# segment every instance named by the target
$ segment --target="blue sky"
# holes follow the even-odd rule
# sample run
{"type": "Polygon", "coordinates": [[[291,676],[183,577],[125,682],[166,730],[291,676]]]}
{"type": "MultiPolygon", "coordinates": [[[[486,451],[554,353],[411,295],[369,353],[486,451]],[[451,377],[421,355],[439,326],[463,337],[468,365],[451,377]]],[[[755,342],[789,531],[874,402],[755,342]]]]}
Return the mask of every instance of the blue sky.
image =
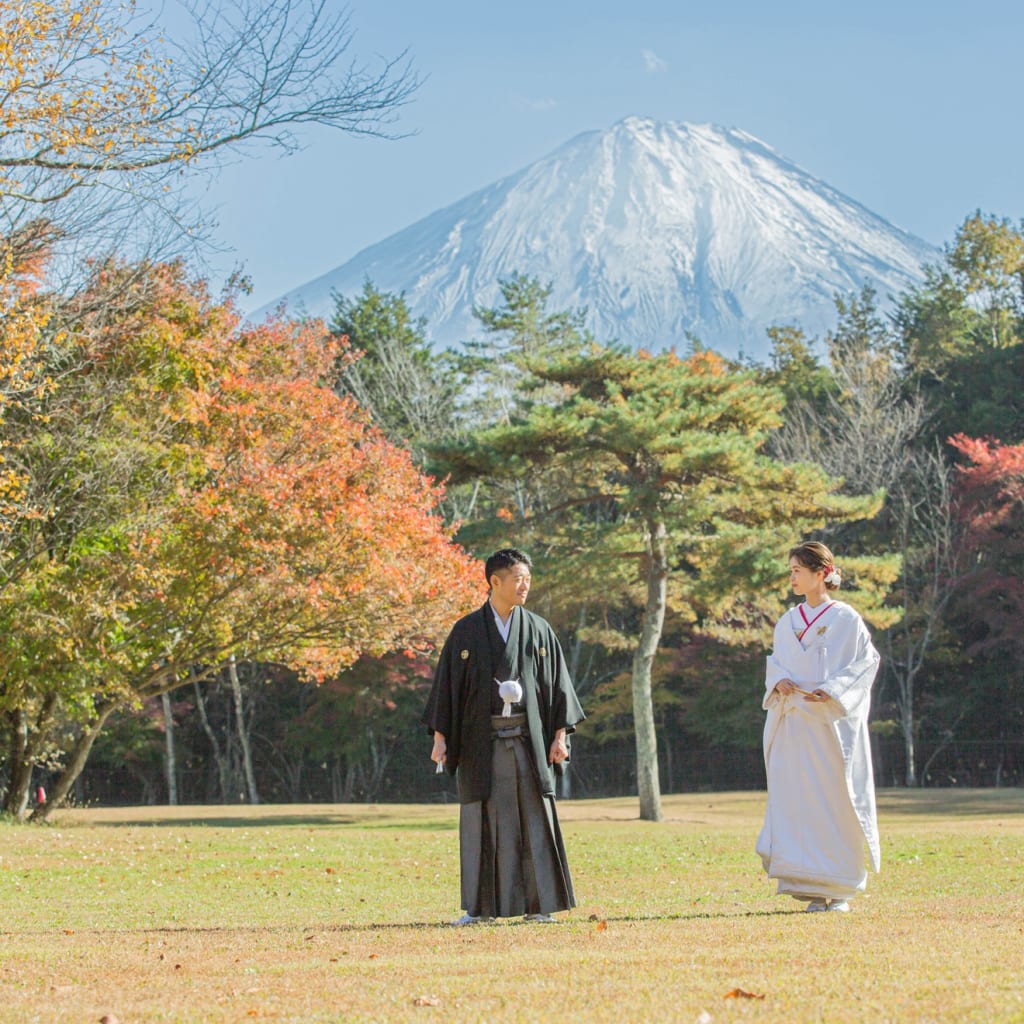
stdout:
{"type": "Polygon", "coordinates": [[[318,129],[304,134],[304,151],[288,158],[257,148],[203,187],[216,224],[213,235],[226,250],[212,256],[208,269],[215,281],[241,263],[254,282],[253,309],[342,263],[369,244],[537,159],[580,132],[607,127],[629,114],[675,121],[712,122],[745,130],[890,221],[938,245],[949,240],[959,223],[976,208],[1018,221],[1024,216],[1024,139],[1018,106],[1024,91],[1024,4],[1000,0],[834,4],[784,0],[771,4],[731,0],[620,1],[524,0],[512,5],[454,0],[354,0],[347,6],[355,34],[351,54],[368,63],[407,49],[424,82],[396,126],[412,136],[395,141],[348,137],[318,129]]]}

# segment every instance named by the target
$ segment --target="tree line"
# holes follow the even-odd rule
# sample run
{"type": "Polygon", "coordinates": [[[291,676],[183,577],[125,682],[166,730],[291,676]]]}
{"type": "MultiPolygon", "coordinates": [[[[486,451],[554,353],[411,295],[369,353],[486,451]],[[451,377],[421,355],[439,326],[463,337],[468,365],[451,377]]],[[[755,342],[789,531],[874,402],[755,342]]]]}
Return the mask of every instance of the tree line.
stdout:
{"type": "MultiPolygon", "coordinates": [[[[574,772],[576,793],[638,793],[643,817],[658,819],[663,774],[671,787],[759,785],[760,685],[771,625],[788,600],[784,555],[793,537],[820,536],[843,553],[847,598],[867,617],[884,657],[873,723],[881,784],[1008,784],[1021,781],[1022,653],[1016,625],[1021,609],[1022,415],[1014,383],[1021,371],[1024,236],[1008,222],[976,214],[968,217],[922,287],[899,297],[885,315],[871,291],[837,299],[837,327],[824,338],[810,338],[794,327],[772,329],[769,359],[732,361],[692,343],[684,353],[598,343],[584,329],[584,312],[549,310],[550,287],[520,274],[503,281],[500,305],[476,311],[480,334],[458,350],[437,351],[403,299],[367,283],[359,296],[338,296],[328,338],[346,339],[356,357],[343,363],[335,386],[431,479],[446,481],[438,505],[462,547],[477,557],[508,543],[528,548],[538,564],[533,600],[558,628],[590,715],[574,772]]],[[[249,663],[240,701],[225,668],[207,690],[221,731],[203,725],[203,695],[182,690],[171,718],[151,703],[110,730],[98,769],[111,796],[110,763],[127,764],[153,800],[168,792],[166,739],[174,732],[194,799],[254,799],[245,786],[243,733],[252,732],[264,799],[451,799],[454,794],[425,774],[416,718],[431,672],[431,651],[412,658],[368,656],[317,689],[249,663]]]]}
{"type": "Polygon", "coordinates": [[[596,341],[584,330],[585,311],[551,311],[549,287],[522,275],[507,279],[498,308],[476,310],[481,335],[458,352],[434,352],[424,323],[413,323],[401,296],[382,294],[368,282],[360,296],[339,298],[333,326],[366,354],[349,371],[348,381],[393,438],[404,441],[432,474],[448,481],[447,514],[460,525],[457,538],[478,554],[504,543],[521,543],[538,556],[536,599],[564,636],[591,715],[586,737],[609,751],[636,744],[627,786],[637,787],[643,817],[658,818],[658,736],[678,750],[750,752],[760,741],[759,687],[771,625],[789,599],[782,556],[794,538],[817,536],[841,552],[851,600],[872,626],[885,663],[876,688],[874,726],[882,784],[1002,784],[1021,780],[1024,713],[1021,650],[1016,626],[1021,609],[1022,407],[1018,384],[1024,364],[1024,232],[1009,221],[977,212],[967,217],[921,286],[882,304],[871,290],[836,298],[836,329],[819,339],[794,326],[772,328],[767,360],[728,360],[691,342],[683,352],[596,341]],[[400,389],[403,402],[425,395],[416,414],[393,404],[400,389]]]}
{"type": "Polygon", "coordinates": [[[537,567],[533,602],[558,629],[589,716],[570,779],[577,793],[637,792],[642,818],[658,820],[663,786],[758,785],[763,653],[787,596],[785,553],[797,538],[820,537],[841,553],[848,598],[871,624],[884,659],[873,714],[881,783],[1020,782],[1022,769],[1022,604],[1024,232],[1002,218],[969,215],[921,286],[882,305],[871,291],[836,298],[837,328],[817,339],[792,326],[772,328],[768,360],[728,359],[691,341],[674,349],[662,339],[595,340],[585,329],[585,311],[550,309],[550,286],[520,274],[503,281],[498,305],[475,310],[479,331],[458,350],[438,351],[403,299],[367,283],[359,295],[338,296],[330,325],[280,314],[252,326],[238,312],[244,280],[217,297],[183,259],[165,259],[167,242],[186,221],[176,182],[250,139],[291,146],[291,127],[311,120],[346,131],[380,133],[417,84],[402,57],[375,70],[335,64],[351,38],[347,24],[284,3],[235,7],[226,21],[197,8],[193,44],[160,52],[128,9],[64,3],[24,6],[0,0],[0,211],[0,781],[7,815],[44,817],[64,799],[199,801],[445,799],[452,795],[424,772],[425,740],[415,726],[437,641],[454,618],[485,598],[478,559],[500,545],[527,548],[537,567]]]}

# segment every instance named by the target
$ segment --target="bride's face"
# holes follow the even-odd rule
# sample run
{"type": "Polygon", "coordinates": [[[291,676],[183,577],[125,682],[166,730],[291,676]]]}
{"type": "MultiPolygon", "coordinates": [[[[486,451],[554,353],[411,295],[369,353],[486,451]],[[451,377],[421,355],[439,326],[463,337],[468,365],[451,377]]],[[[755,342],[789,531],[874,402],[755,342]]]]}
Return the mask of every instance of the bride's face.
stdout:
{"type": "Polygon", "coordinates": [[[809,593],[818,593],[824,585],[824,570],[813,570],[799,563],[796,558],[792,558],[789,563],[790,583],[793,593],[799,596],[805,596],[809,593]]]}

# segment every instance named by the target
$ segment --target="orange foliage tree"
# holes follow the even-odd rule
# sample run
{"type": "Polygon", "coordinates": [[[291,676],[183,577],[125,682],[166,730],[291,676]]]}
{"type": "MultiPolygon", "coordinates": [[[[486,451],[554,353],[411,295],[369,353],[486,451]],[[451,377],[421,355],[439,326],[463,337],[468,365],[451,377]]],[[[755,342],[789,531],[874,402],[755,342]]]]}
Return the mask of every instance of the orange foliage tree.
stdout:
{"type": "MultiPolygon", "coordinates": [[[[273,320],[257,327],[243,325],[230,300],[215,302],[177,265],[107,270],[127,277],[125,306],[119,311],[91,309],[73,332],[81,360],[73,379],[53,399],[46,442],[34,441],[24,463],[37,489],[56,488],[38,539],[25,542],[35,553],[35,566],[0,606],[5,636],[0,646],[20,645],[4,679],[4,711],[19,712],[30,741],[20,767],[29,768],[50,747],[63,754],[63,771],[40,817],[65,796],[109,714],[221,668],[232,657],[285,664],[316,680],[338,673],[364,655],[423,648],[472,603],[478,567],[456,546],[436,513],[441,488],[415,470],[408,453],[385,440],[355,403],[336,394],[332,386],[348,355],[344,341],[329,340],[321,324],[273,320]],[[59,750],[69,722],[75,723],[70,749],[59,750]]],[[[17,813],[25,790],[8,793],[7,810],[17,813]]],[[[109,280],[96,285],[110,295],[109,280]]]]}

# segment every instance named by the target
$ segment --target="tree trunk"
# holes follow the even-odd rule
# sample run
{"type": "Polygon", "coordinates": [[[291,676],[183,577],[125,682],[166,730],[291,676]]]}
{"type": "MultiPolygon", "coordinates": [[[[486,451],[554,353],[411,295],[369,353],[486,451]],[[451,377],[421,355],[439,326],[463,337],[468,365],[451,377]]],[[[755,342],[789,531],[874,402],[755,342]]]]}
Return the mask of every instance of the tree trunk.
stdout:
{"type": "Polygon", "coordinates": [[[357,780],[357,765],[350,760],[346,762],[346,768],[344,782],[339,802],[348,803],[354,802],[354,798],[357,780]]]}
{"type": "Polygon", "coordinates": [[[32,761],[27,757],[28,739],[28,728],[26,715],[22,709],[15,709],[11,714],[10,779],[3,806],[4,812],[16,819],[21,819],[25,814],[28,804],[31,781],[32,761]]]}
{"type": "Polygon", "coordinates": [[[905,754],[905,763],[904,784],[908,787],[916,787],[918,783],[918,774],[916,769],[915,724],[913,698],[915,686],[916,670],[909,662],[912,655],[908,642],[908,664],[904,665],[897,664],[895,669],[897,688],[897,705],[900,729],[902,735],[905,754]]]}
{"type": "Polygon", "coordinates": [[[658,770],[657,742],[652,695],[651,670],[661,639],[666,609],[668,573],[665,524],[660,520],[651,519],[647,524],[647,597],[639,643],[633,659],[632,672],[632,692],[637,761],[636,768],[641,820],[662,821],[662,816],[658,770]]]}
{"type": "Polygon", "coordinates": [[[46,802],[36,807],[30,817],[30,821],[45,821],[51,812],[63,802],[83,769],[96,739],[101,732],[107,720],[116,708],[116,704],[110,704],[99,711],[96,719],[82,734],[73,747],[67,762],[51,791],[46,802]]]}
{"type": "Polygon", "coordinates": [[[57,696],[51,693],[45,699],[33,726],[30,731],[28,717],[23,709],[15,709],[11,716],[12,729],[10,781],[3,805],[3,811],[20,821],[25,815],[29,804],[32,776],[36,758],[42,747],[48,729],[53,719],[53,713],[57,703],[57,696]]]}
{"type": "Polygon", "coordinates": [[[235,705],[237,730],[242,753],[244,775],[250,803],[255,805],[261,803],[255,779],[247,725],[244,713],[242,693],[234,654],[229,659],[228,670],[235,705]]]}
{"type": "Polygon", "coordinates": [[[901,730],[903,734],[906,763],[905,778],[905,786],[910,787],[916,787],[918,783],[916,771],[916,759],[914,735],[913,710],[906,706],[901,715],[901,730]]]}
{"type": "Polygon", "coordinates": [[[197,678],[190,669],[196,700],[196,704],[203,730],[209,740],[216,765],[222,803],[227,804],[229,800],[230,773],[227,760],[221,752],[220,745],[209,721],[206,708],[206,704],[197,678]]]}
{"type": "Polygon", "coordinates": [[[161,698],[165,730],[165,773],[166,777],[168,806],[177,806],[178,802],[174,737],[174,725],[169,692],[163,692],[161,698]]]}

